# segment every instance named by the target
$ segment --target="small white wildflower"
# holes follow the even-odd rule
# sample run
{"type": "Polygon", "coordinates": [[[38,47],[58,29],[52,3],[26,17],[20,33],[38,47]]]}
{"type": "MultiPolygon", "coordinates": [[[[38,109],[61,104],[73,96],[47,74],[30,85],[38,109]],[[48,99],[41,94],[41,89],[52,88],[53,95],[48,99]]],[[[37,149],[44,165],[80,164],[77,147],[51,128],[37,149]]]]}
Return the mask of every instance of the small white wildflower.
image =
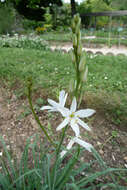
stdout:
{"type": "Polygon", "coordinates": [[[2,156],[2,154],[4,153],[0,152],[0,156],[2,156]]]}
{"type": "Polygon", "coordinates": [[[50,99],[48,99],[48,103],[52,106],[45,106],[41,107],[40,111],[41,110],[47,110],[55,112],[55,111],[59,111],[59,108],[63,108],[65,105],[67,97],[67,92],[66,94],[64,90],[62,90],[61,92],[60,90],[59,99],[59,103],[56,102],[50,99]]]}
{"type": "Polygon", "coordinates": [[[83,147],[90,152],[92,151],[90,150],[94,147],[92,145],[84,141],[77,137],[73,137],[75,138],[71,139],[66,148],[67,150],[64,150],[60,153],[61,158],[68,152],[66,151],[71,149],[74,143],[76,143],[83,147]]]}
{"type": "Polygon", "coordinates": [[[56,130],[57,130],[57,131],[62,129],[63,128],[68,124],[70,124],[70,125],[72,129],[75,133],[76,137],[79,137],[80,136],[79,125],[83,127],[85,129],[89,131],[91,130],[87,124],[83,122],[80,118],[85,118],[90,116],[94,114],[95,112],[95,110],[91,109],[84,109],[77,111],[76,110],[77,105],[76,98],[74,97],[71,105],[70,110],[67,108],[58,108],[61,113],[64,118],[65,116],[65,118],[62,123],[58,126],[56,130]]]}
{"type": "Polygon", "coordinates": [[[103,78],[106,80],[109,78],[106,76],[103,78]]]}

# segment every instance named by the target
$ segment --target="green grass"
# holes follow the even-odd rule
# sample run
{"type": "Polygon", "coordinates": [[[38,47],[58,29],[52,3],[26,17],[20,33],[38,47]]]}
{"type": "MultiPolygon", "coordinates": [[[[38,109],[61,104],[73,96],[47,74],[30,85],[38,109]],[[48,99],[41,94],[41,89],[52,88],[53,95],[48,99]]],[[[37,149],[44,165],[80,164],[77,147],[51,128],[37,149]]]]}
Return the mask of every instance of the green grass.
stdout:
{"type": "Polygon", "coordinates": [[[53,41],[66,42],[71,41],[71,29],[70,32],[62,32],[64,31],[60,32],[49,32],[42,35],[40,36],[45,40],[49,41],[53,41]]]}
{"type": "MultiPolygon", "coordinates": [[[[13,89],[17,96],[20,96],[24,94],[27,79],[32,77],[35,89],[44,89],[53,95],[61,89],[68,89],[69,82],[71,78],[75,76],[74,70],[71,62],[71,58],[69,54],[63,54],[57,51],[53,52],[45,50],[42,51],[33,49],[6,48],[5,48],[0,48],[0,78],[2,83],[8,87],[13,89]]],[[[126,119],[127,109],[127,103],[126,99],[127,89],[127,57],[113,56],[98,56],[92,59],[87,56],[87,62],[89,69],[88,79],[86,84],[84,84],[84,90],[88,100],[88,104],[96,109],[104,110],[107,114],[112,115],[113,122],[126,125],[127,121],[126,119]]]]}

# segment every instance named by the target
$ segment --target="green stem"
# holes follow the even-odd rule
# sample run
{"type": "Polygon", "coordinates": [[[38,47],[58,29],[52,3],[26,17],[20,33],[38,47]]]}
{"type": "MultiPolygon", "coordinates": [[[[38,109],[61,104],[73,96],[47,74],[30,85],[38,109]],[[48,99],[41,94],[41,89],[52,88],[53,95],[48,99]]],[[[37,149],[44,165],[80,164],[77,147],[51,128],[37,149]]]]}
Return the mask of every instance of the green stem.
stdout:
{"type": "Polygon", "coordinates": [[[29,84],[28,89],[28,99],[31,110],[33,114],[34,118],[38,124],[39,126],[42,130],[46,136],[47,138],[54,147],[56,148],[56,145],[55,144],[51,139],[44,127],[42,126],[40,121],[37,115],[34,110],[32,103],[31,94],[31,87],[29,84]]]}
{"type": "Polygon", "coordinates": [[[62,133],[60,142],[57,149],[56,150],[56,157],[55,161],[51,174],[52,178],[51,176],[52,182],[52,190],[54,190],[55,186],[56,175],[57,169],[57,164],[59,157],[59,155],[61,147],[62,144],[65,136],[65,132],[66,132],[68,126],[66,126],[63,130],[62,128],[62,133]]]}
{"type": "Polygon", "coordinates": [[[77,153],[76,158],[74,154],[74,157],[73,155],[72,162],[66,172],[66,176],[63,178],[62,179],[59,184],[57,184],[59,188],[59,190],[61,190],[63,186],[67,183],[68,178],[70,175],[72,171],[72,169],[73,169],[75,164],[78,160],[78,159],[80,152],[80,145],[78,145],[77,148],[77,153]]]}
{"type": "Polygon", "coordinates": [[[61,139],[57,149],[56,152],[56,156],[58,157],[61,147],[62,144],[65,136],[65,132],[66,132],[68,126],[66,126],[62,131],[61,139]]]}

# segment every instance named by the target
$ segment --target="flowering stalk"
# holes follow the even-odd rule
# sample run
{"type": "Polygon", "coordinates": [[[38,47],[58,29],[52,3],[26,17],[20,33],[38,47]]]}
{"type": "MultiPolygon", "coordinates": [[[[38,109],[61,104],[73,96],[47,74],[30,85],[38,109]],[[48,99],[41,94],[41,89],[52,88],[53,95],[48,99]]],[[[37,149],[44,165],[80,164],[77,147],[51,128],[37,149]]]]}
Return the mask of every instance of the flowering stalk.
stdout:
{"type": "Polygon", "coordinates": [[[71,25],[72,33],[72,40],[73,44],[72,57],[72,62],[74,66],[76,73],[75,81],[71,81],[70,84],[70,91],[72,92],[72,96],[75,96],[78,100],[79,103],[78,108],[80,104],[82,99],[82,89],[84,82],[86,82],[87,77],[88,69],[86,65],[86,57],[85,52],[82,51],[81,35],[80,28],[81,19],[78,14],[76,15],[75,15],[73,20],[72,21],[72,27],[71,25]]]}
{"type": "Polygon", "coordinates": [[[33,114],[34,118],[38,124],[39,126],[42,130],[46,136],[47,138],[54,147],[56,148],[56,145],[55,144],[50,137],[44,127],[45,126],[42,126],[40,121],[33,107],[32,102],[31,95],[32,91],[31,93],[32,83],[32,81],[30,80],[28,80],[28,94],[27,94],[30,107],[33,114]]]}

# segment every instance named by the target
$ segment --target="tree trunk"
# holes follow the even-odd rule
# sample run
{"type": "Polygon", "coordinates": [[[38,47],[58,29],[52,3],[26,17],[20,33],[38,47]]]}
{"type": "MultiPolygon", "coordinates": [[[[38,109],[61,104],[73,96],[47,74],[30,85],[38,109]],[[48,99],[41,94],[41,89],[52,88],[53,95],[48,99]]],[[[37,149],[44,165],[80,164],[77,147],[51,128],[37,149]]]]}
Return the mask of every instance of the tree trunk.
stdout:
{"type": "Polygon", "coordinates": [[[76,7],[75,0],[71,0],[71,10],[72,18],[76,13],[76,7]]]}

